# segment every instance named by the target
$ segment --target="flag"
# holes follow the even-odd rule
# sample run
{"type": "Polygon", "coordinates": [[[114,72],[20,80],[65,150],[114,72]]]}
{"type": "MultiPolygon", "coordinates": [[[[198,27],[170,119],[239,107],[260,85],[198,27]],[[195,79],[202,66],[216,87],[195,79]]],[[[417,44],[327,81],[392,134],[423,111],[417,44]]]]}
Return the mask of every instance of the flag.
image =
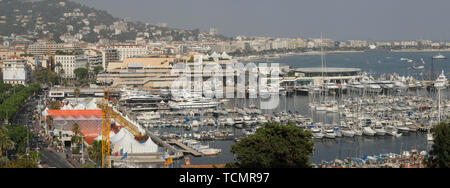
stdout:
{"type": "Polygon", "coordinates": [[[172,162],[172,157],[170,157],[164,162],[164,166],[166,166],[172,164],[173,160],[172,162]]]}
{"type": "Polygon", "coordinates": [[[121,159],[122,160],[123,160],[128,157],[127,156],[128,153],[127,151],[121,159]]]}

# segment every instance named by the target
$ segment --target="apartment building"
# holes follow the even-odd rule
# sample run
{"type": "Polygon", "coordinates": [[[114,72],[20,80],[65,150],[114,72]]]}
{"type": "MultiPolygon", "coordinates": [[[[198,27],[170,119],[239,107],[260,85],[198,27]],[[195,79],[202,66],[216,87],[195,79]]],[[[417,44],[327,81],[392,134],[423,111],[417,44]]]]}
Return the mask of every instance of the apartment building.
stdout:
{"type": "Polygon", "coordinates": [[[27,86],[32,80],[31,73],[32,75],[32,70],[30,66],[25,59],[14,56],[3,60],[3,83],[9,84],[16,85],[18,84],[27,86]]]}

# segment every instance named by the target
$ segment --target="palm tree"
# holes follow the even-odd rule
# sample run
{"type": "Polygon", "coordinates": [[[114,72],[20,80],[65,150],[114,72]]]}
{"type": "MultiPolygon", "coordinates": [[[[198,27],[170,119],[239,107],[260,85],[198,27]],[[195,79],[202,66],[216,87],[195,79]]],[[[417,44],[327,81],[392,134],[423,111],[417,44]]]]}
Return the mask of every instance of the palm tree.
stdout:
{"type": "Polygon", "coordinates": [[[73,135],[71,141],[73,141],[71,142],[77,146],[74,147],[78,148],[80,144],[84,144],[80,142],[82,141],[81,137],[82,135],[79,125],[76,123],[74,123],[72,126],[72,132],[74,133],[74,137],[73,135]]]}
{"type": "Polygon", "coordinates": [[[74,93],[74,94],[76,98],[76,102],[79,102],[77,100],[80,95],[80,89],[79,88],[75,88],[74,93]]]}
{"type": "Polygon", "coordinates": [[[14,149],[14,142],[11,140],[10,139],[8,135],[8,131],[5,126],[1,126],[0,129],[0,156],[4,155],[3,154],[3,150],[9,150],[14,149]]]}
{"type": "Polygon", "coordinates": [[[93,144],[86,149],[88,149],[88,153],[90,158],[97,163],[97,166],[101,165],[102,161],[102,143],[103,142],[94,140],[92,143],[93,144]]]}

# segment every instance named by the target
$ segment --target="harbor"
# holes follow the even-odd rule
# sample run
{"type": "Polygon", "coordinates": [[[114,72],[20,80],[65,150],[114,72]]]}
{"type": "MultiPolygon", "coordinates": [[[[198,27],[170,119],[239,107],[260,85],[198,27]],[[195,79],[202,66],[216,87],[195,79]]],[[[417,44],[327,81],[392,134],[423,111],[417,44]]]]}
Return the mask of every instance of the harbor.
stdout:
{"type": "MultiPolygon", "coordinates": [[[[148,163],[153,163],[151,167],[162,166],[161,162],[170,158],[174,160],[173,167],[182,167],[184,159],[189,158],[190,164],[197,165],[226,164],[234,161],[234,155],[231,151],[231,145],[254,133],[266,123],[292,124],[302,129],[311,131],[313,135],[314,151],[310,159],[318,167],[336,159],[359,159],[363,156],[384,153],[398,153],[415,149],[428,152],[433,139],[429,129],[435,124],[447,119],[450,111],[449,94],[446,69],[441,69],[438,73],[427,76],[416,74],[379,73],[367,64],[361,68],[326,67],[326,63],[322,60],[322,67],[283,67],[278,91],[262,92],[251,98],[251,89],[246,87],[243,98],[208,98],[206,93],[184,93],[182,98],[175,98],[168,89],[152,90],[144,90],[137,88],[111,88],[110,93],[115,127],[119,127],[113,132],[121,138],[111,138],[119,148],[115,148],[117,164],[129,167],[149,167],[148,163]],[[267,104],[268,96],[278,96],[279,101],[275,108],[264,108],[263,104],[267,104]],[[130,151],[130,160],[137,164],[119,161],[118,156],[123,155],[125,150],[130,151]],[[153,143],[157,145],[157,149],[132,149],[144,147],[153,143]],[[130,148],[126,142],[135,142],[131,140],[133,135],[137,142],[130,148]],[[125,142],[121,135],[130,135],[125,142]],[[364,71],[368,66],[369,72],[364,71]]],[[[64,102],[63,110],[102,109],[102,106],[95,107],[92,101],[80,106],[78,99],[68,102],[66,98],[73,96],[70,89],[51,89],[49,97],[64,102]]],[[[82,89],[81,94],[86,98],[102,95],[95,89],[82,89]]],[[[408,58],[398,60],[408,68],[408,58]]],[[[440,63],[435,68],[443,67],[440,63]]]]}

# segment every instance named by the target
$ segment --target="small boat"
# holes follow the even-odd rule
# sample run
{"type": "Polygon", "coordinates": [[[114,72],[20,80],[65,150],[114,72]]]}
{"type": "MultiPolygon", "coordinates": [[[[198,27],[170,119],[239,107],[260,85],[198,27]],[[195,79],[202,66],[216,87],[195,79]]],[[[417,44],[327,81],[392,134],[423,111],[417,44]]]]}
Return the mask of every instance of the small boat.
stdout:
{"type": "Polygon", "coordinates": [[[322,132],[321,129],[317,128],[311,128],[311,132],[312,132],[314,138],[317,139],[321,139],[325,136],[322,132]]]}
{"type": "Polygon", "coordinates": [[[355,134],[353,135],[358,136],[362,136],[363,135],[363,131],[362,131],[358,129],[354,129],[355,134]]]}
{"type": "Polygon", "coordinates": [[[374,136],[376,133],[377,132],[371,129],[371,128],[367,126],[368,127],[364,127],[363,130],[363,134],[367,136],[374,136]]]}
{"type": "Polygon", "coordinates": [[[334,138],[336,137],[336,133],[335,133],[334,129],[326,129],[325,132],[325,138],[335,139],[334,138]]]}
{"type": "Polygon", "coordinates": [[[434,140],[432,133],[427,133],[427,141],[429,142],[433,142],[434,140]]]}
{"type": "Polygon", "coordinates": [[[397,127],[398,132],[403,133],[407,133],[411,130],[407,127],[405,126],[401,126],[397,127]]]}
{"type": "Polygon", "coordinates": [[[384,127],[380,126],[375,126],[373,130],[375,131],[377,136],[382,136],[386,135],[386,129],[385,131],[384,127]]]}
{"type": "Polygon", "coordinates": [[[396,127],[391,126],[387,126],[386,129],[386,134],[390,136],[395,136],[397,133],[397,129],[394,128],[396,127]]]}
{"type": "Polygon", "coordinates": [[[355,133],[355,131],[348,129],[343,129],[342,131],[342,135],[345,137],[354,137],[355,133]]]}
{"type": "Polygon", "coordinates": [[[439,54],[432,57],[434,59],[445,59],[447,58],[443,55],[439,53],[439,54]]]}

